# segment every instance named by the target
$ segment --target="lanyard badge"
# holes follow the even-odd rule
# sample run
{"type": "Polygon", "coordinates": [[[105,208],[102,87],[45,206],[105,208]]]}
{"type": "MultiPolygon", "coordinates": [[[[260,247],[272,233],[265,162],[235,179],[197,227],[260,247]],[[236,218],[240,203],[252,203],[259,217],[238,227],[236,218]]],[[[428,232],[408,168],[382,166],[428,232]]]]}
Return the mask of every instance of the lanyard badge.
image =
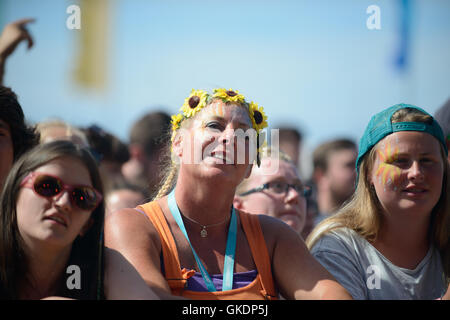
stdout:
{"type": "MultiPolygon", "coordinates": [[[[233,282],[233,274],[236,244],[237,230],[237,220],[234,207],[232,207],[231,219],[228,232],[225,256],[224,267],[223,282],[222,291],[232,290],[233,282]]],[[[192,250],[193,254],[209,292],[217,291],[210,276],[203,265],[195,251],[190,241],[182,219],[181,214],[176,202],[175,195],[175,189],[168,195],[168,203],[169,209],[180,229],[186,238],[192,250]]]]}

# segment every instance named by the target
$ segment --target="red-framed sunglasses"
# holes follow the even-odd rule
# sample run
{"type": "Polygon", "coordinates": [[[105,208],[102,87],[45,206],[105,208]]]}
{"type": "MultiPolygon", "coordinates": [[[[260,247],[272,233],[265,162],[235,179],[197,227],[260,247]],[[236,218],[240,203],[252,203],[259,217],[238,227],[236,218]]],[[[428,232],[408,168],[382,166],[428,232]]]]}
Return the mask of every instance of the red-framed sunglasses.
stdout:
{"type": "Polygon", "coordinates": [[[32,189],[37,195],[46,198],[51,198],[59,194],[64,190],[68,191],[71,203],[83,211],[87,211],[94,210],[102,200],[102,195],[94,187],[79,185],[75,186],[64,184],[60,178],[42,173],[31,172],[22,181],[20,186],[23,187],[32,189]]]}

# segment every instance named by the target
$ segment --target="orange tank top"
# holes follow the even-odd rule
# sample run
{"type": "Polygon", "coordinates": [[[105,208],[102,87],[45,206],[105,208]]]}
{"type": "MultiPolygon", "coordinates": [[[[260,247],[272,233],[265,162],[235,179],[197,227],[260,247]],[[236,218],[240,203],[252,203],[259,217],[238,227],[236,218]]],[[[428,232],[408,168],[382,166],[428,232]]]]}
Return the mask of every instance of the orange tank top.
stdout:
{"type": "Polygon", "coordinates": [[[258,217],[247,213],[236,210],[239,216],[246,236],[249,243],[252,254],[258,273],[256,278],[249,285],[239,288],[225,291],[207,292],[199,292],[186,289],[188,279],[194,274],[194,270],[181,269],[179,258],[175,242],[163,213],[157,201],[153,201],[136,207],[145,213],[158,231],[160,238],[164,263],[165,276],[173,295],[183,296],[189,299],[200,300],[272,300],[277,299],[277,296],[272,276],[270,259],[260,225],[258,217]]]}

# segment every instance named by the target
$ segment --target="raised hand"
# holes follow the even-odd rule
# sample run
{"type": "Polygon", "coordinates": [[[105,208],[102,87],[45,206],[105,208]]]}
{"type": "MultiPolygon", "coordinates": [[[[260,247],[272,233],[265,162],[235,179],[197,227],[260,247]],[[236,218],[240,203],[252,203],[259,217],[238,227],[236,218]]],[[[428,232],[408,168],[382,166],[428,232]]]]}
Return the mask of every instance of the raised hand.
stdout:
{"type": "Polygon", "coordinates": [[[26,18],[15,21],[6,25],[0,37],[0,58],[5,59],[12,53],[20,42],[24,40],[28,42],[28,50],[33,46],[33,39],[25,26],[30,23],[36,20],[32,18],[26,18]]]}

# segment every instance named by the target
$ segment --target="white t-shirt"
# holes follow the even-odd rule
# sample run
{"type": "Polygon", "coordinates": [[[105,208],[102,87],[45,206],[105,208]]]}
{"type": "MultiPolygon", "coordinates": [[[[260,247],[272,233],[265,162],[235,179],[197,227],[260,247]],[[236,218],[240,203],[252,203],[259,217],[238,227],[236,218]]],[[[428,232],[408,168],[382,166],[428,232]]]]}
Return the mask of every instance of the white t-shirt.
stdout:
{"type": "Polygon", "coordinates": [[[446,291],[445,280],[440,255],[437,249],[431,246],[427,254],[414,270],[401,268],[393,264],[366,240],[354,231],[347,228],[339,228],[328,233],[320,238],[311,250],[312,255],[347,289],[354,299],[372,299],[376,300],[387,299],[436,299],[442,297],[446,291]]]}

